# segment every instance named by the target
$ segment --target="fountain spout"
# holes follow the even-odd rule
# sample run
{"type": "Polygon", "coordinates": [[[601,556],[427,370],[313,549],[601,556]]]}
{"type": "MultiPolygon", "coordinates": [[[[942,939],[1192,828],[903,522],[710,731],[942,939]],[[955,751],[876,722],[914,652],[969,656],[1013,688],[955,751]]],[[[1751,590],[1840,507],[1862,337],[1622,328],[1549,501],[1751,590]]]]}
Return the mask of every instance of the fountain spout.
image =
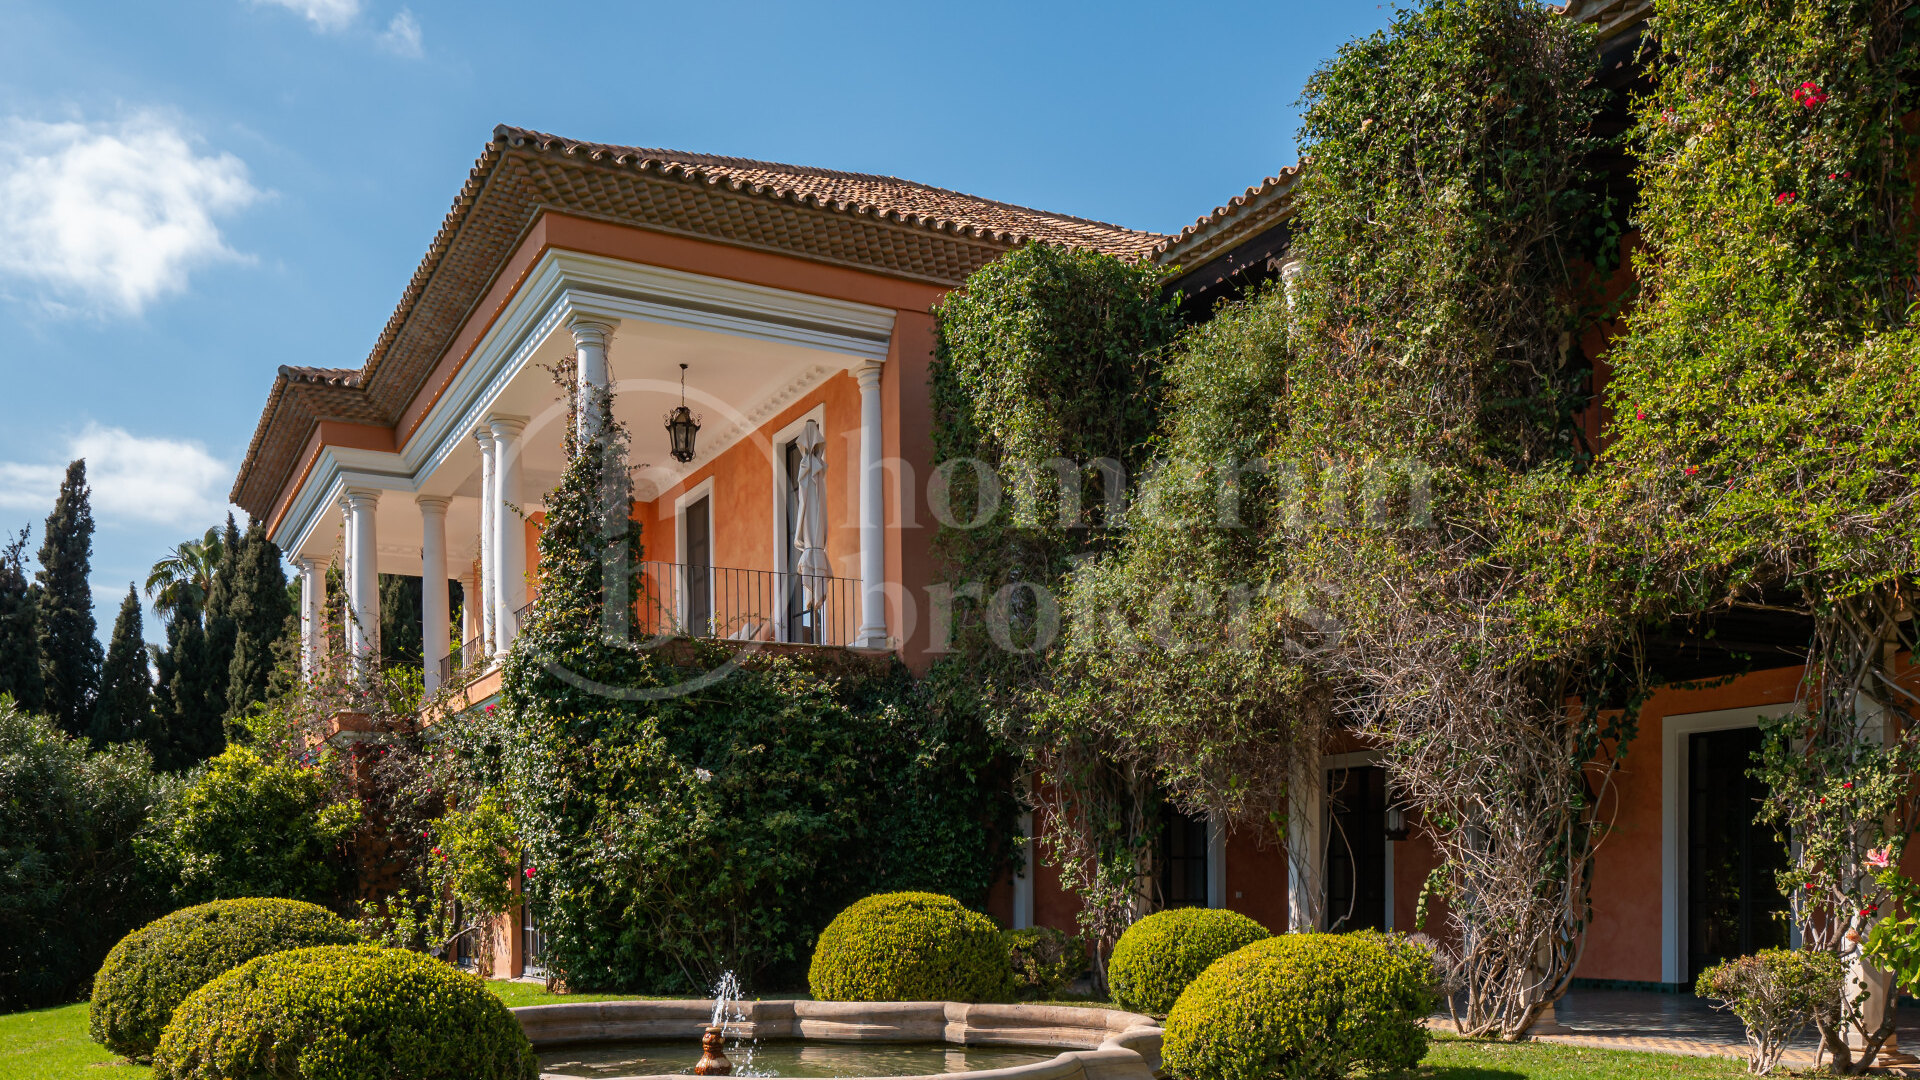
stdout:
{"type": "Polygon", "coordinates": [[[714,1024],[707,1027],[701,1041],[703,1055],[694,1068],[694,1074],[702,1076],[729,1076],[733,1070],[733,1065],[724,1052],[724,1033],[722,1025],[714,1024]]]}

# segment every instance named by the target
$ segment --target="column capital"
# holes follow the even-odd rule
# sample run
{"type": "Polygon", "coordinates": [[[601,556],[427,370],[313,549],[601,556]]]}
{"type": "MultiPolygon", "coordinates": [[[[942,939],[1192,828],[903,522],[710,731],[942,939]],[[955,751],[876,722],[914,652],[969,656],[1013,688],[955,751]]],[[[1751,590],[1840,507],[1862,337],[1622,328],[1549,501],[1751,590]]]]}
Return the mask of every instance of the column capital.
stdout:
{"type": "Polygon", "coordinates": [[[344,490],[342,498],[344,504],[356,508],[363,508],[372,509],[376,507],[383,493],[380,489],[369,487],[349,487],[344,490]]]}
{"type": "Polygon", "coordinates": [[[415,496],[415,501],[421,510],[423,514],[433,514],[444,515],[450,505],[452,500],[450,496],[423,495],[415,496]]]}
{"type": "Polygon", "coordinates": [[[492,429],[485,419],[476,424],[469,436],[474,439],[479,446],[483,454],[492,454],[492,429]]]}
{"type": "Polygon", "coordinates": [[[865,359],[853,366],[852,371],[860,387],[864,390],[878,386],[884,362],[879,360],[865,359]]]}
{"type": "Polygon", "coordinates": [[[517,436],[524,430],[528,422],[528,417],[504,414],[491,414],[486,418],[486,423],[495,439],[517,436]]]}
{"type": "Polygon", "coordinates": [[[602,317],[584,314],[575,314],[568,317],[567,324],[577,346],[599,346],[603,348],[608,344],[615,331],[615,326],[613,322],[602,317]]]}

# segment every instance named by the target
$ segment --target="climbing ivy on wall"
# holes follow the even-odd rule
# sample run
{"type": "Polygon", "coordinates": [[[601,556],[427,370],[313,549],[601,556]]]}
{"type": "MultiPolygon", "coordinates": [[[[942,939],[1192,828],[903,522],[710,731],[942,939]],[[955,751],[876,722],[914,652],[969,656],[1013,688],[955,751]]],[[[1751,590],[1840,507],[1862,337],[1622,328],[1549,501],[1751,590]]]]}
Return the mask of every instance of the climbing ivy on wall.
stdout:
{"type": "MultiPolygon", "coordinates": [[[[1771,721],[1761,774],[1773,790],[1762,817],[1795,837],[1796,862],[1781,879],[1812,946],[1851,955],[1886,897],[1866,854],[1900,848],[1919,821],[1908,794],[1920,753],[1910,716],[1915,697],[1897,684],[1891,657],[1913,647],[1912,610],[1920,521],[1912,472],[1920,453],[1920,341],[1911,322],[1916,286],[1914,214],[1915,6],[1908,0],[1777,0],[1731,5],[1701,0],[1658,0],[1649,57],[1656,89],[1637,104],[1643,298],[1610,358],[1614,443],[1578,505],[1589,528],[1635,576],[1629,600],[1650,616],[1750,605],[1810,612],[1815,629],[1798,715],[1771,721]]],[[[1891,1026],[1872,1034],[1864,1055],[1848,1050],[1835,1023],[1821,1020],[1826,1045],[1841,1072],[1864,1067],[1891,1026]]]]}

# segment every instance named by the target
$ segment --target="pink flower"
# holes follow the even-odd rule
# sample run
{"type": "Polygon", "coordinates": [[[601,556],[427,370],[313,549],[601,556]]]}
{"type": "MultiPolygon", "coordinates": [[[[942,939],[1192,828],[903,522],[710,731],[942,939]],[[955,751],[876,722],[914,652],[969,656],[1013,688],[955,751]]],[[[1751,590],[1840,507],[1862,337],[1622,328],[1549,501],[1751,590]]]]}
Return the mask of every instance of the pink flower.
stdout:
{"type": "Polygon", "coordinates": [[[1641,420],[1646,420],[1646,413],[1642,410],[1636,412],[1636,419],[1641,420]]]}
{"type": "Polygon", "coordinates": [[[1869,851],[1866,856],[1866,860],[1869,865],[1883,869],[1891,866],[1891,854],[1890,847],[1880,847],[1869,851]]]}
{"type": "Polygon", "coordinates": [[[1783,205],[1790,204],[1797,198],[1797,194],[1792,191],[1783,191],[1777,195],[1775,201],[1777,205],[1783,205]]]}
{"type": "Polygon", "coordinates": [[[529,880],[533,878],[535,874],[535,867],[530,866],[525,868],[524,873],[525,878],[529,879],[529,880]]]}
{"type": "Polygon", "coordinates": [[[497,706],[494,704],[489,704],[485,706],[483,711],[490,713],[494,711],[497,706]]]}
{"type": "Polygon", "coordinates": [[[1829,95],[1822,91],[1818,85],[1810,81],[1802,84],[1792,95],[1793,101],[1810,109],[1824,103],[1829,99],[1829,95]]]}

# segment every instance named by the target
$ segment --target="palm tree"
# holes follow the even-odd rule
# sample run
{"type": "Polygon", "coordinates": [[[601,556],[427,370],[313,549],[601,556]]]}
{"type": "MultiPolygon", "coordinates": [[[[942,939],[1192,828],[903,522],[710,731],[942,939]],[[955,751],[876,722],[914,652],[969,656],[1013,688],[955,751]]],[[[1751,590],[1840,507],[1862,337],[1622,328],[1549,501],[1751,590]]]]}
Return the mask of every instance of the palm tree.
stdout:
{"type": "Polygon", "coordinates": [[[209,527],[202,539],[185,541],[174,548],[165,558],[154,564],[145,584],[145,591],[158,613],[170,622],[185,601],[191,599],[193,610],[201,610],[205,606],[215,570],[221,559],[223,546],[220,527],[209,527]]]}

